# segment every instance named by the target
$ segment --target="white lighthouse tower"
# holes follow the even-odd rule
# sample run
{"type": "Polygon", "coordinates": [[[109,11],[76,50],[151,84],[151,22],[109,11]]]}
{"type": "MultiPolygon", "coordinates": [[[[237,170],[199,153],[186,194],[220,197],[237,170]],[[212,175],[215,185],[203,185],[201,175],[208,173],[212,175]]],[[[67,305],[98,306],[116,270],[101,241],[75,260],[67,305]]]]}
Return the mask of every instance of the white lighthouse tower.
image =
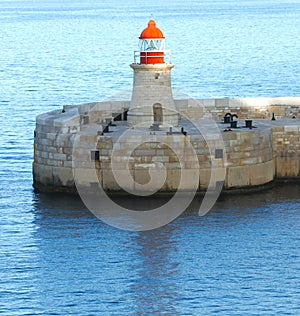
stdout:
{"type": "Polygon", "coordinates": [[[128,113],[128,121],[131,126],[148,127],[155,125],[165,127],[178,125],[178,115],[176,111],[172,94],[171,81],[171,69],[175,66],[170,61],[170,55],[165,49],[165,39],[161,30],[157,28],[154,20],[148,21],[148,27],[143,30],[139,38],[139,46],[140,50],[134,53],[134,63],[130,65],[134,72],[134,77],[132,97],[128,113]]]}

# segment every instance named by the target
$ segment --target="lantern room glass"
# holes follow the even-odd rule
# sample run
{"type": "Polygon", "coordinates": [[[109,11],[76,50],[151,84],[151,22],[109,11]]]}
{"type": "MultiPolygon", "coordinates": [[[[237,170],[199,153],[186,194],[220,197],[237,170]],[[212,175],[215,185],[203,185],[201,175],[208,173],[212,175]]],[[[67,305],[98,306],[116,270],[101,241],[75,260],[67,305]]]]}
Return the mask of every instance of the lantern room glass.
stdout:
{"type": "Polygon", "coordinates": [[[141,39],[139,43],[140,52],[141,51],[164,51],[165,49],[165,40],[163,39],[141,39]]]}

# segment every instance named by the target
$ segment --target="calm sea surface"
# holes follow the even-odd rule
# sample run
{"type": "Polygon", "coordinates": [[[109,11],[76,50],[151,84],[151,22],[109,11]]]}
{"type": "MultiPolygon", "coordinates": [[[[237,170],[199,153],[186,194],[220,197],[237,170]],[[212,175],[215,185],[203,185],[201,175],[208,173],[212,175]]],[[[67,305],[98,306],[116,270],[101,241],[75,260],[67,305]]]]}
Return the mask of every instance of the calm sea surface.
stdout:
{"type": "Polygon", "coordinates": [[[138,48],[138,36],[150,18],[154,18],[166,37],[175,67],[172,73],[173,88],[197,98],[279,96],[300,96],[300,2],[295,0],[210,1],[180,0],[154,2],[141,0],[117,1],[50,0],[28,1],[0,0],[0,212],[0,315],[262,315],[300,315],[300,185],[295,184],[278,186],[271,190],[249,195],[228,196],[221,199],[206,217],[198,217],[196,203],[169,225],[153,231],[143,232],[125,232],[105,225],[88,211],[78,198],[70,196],[35,194],[32,189],[33,133],[36,115],[69,104],[97,101],[116,95],[126,95],[132,84],[132,71],[129,66],[133,59],[133,51],[138,48]]]}

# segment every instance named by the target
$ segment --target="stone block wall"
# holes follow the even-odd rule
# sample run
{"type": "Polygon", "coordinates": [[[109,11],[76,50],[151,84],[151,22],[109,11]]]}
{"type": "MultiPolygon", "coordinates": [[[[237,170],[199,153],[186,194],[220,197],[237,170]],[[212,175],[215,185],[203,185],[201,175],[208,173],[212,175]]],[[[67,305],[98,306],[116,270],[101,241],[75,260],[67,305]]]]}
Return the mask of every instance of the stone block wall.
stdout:
{"type": "Polygon", "coordinates": [[[300,174],[300,125],[288,125],[284,126],[272,126],[274,154],[276,158],[276,177],[284,179],[285,178],[299,178],[300,174]]]}
{"type": "MultiPolygon", "coordinates": [[[[128,169],[133,181],[126,181],[122,189],[138,190],[140,186],[148,182],[150,178],[149,169],[153,168],[158,171],[165,172],[165,180],[161,188],[162,191],[172,191],[177,189],[180,181],[181,170],[182,166],[187,169],[191,176],[195,173],[195,158],[190,150],[184,148],[185,139],[183,135],[176,135],[172,136],[168,136],[167,144],[150,141],[143,143],[143,137],[133,136],[135,137],[127,137],[123,139],[116,144],[117,138],[101,136],[98,140],[96,147],[98,153],[95,165],[90,167],[96,169],[102,187],[106,190],[113,191],[120,190],[120,186],[114,177],[113,170],[122,176],[123,172],[125,178],[128,174],[125,169],[128,169]],[[178,154],[185,154],[181,165],[178,154]],[[134,148],[134,144],[140,141],[142,144],[134,148]],[[114,156],[114,161],[112,164],[112,153],[114,156]]],[[[189,189],[189,183],[185,183],[186,189],[189,189]]],[[[190,181],[191,185],[196,182],[190,181]]],[[[198,187],[198,181],[196,186],[193,187],[198,187]]]]}
{"type": "MultiPolygon", "coordinates": [[[[211,175],[211,164],[213,159],[216,169],[217,181],[222,179],[222,168],[226,167],[226,174],[224,188],[228,189],[248,187],[265,184],[275,179],[300,179],[300,125],[297,119],[285,124],[284,119],[275,121],[271,125],[269,117],[267,121],[269,125],[259,129],[232,131],[222,133],[225,146],[225,151],[210,152],[207,143],[198,135],[171,135],[172,147],[160,144],[148,142],[139,146],[131,153],[130,141],[135,142],[139,140],[135,137],[126,139],[115,147],[116,139],[110,133],[103,136],[97,134],[97,130],[91,134],[84,134],[85,127],[101,122],[117,113],[122,113],[128,109],[130,101],[107,102],[90,103],[77,106],[67,105],[62,109],[39,115],[36,120],[34,149],[33,175],[35,188],[43,190],[70,191],[75,191],[73,168],[81,174],[80,178],[88,186],[96,185],[99,180],[105,190],[119,190],[120,188],[113,176],[111,165],[111,157],[114,149],[117,156],[122,157],[130,155],[129,169],[132,176],[138,184],[144,184],[149,178],[149,167],[154,164],[158,164],[167,169],[167,178],[161,190],[171,191],[178,188],[182,166],[179,159],[173,149],[180,148],[186,142],[192,144],[198,161],[193,158],[194,154],[189,153],[182,158],[184,168],[190,176],[190,181],[184,181],[184,185],[189,189],[194,186],[195,175],[199,172],[198,188],[203,191],[209,186],[211,175]],[[79,157],[75,162],[73,149],[75,140],[79,157]],[[98,152],[99,157],[93,157],[92,151],[98,152]],[[226,160],[216,156],[223,156],[226,160]]],[[[299,116],[299,98],[292,98],[288,100],[283,98],[274,100],[223,99],[213,100],[176,100],[177,109],[195,119],[211,115],[220,121],[227,112],[237,113],[240,118],[257,118],[264,117],[272,111],[279,117],[299,116]]],[[[123,163],[115,165],[122,173],[123,163]]],[[[140,142],[144,141],[141,135],[140,142]]]]}
{"type": "MultiPolygon", "coordinates": [[[[83,173],[83,182],[89,183],[85,176],[95,169],[102,188],[112,191],[121,189],[113,174],[113,169],[120,174],[124,173],[124,178],[126,176],[124,160],[128,159],[128,168],[136,186],[129,181],[125,185],[124,189],[137,189],[138,185],[147,183],[149,179],[149,168],[156,167],[159,163],[162,170],[167,170],[166,179],[161,188],[162,191],[175,191],[179,186],[182,170],[190,174],[190,181],[185,182],[185,189],[192,189],[195,185],[194,176],[199,172],[200,178],[197,182],[197,186],[201,189],[207,189],[210,181],[212,159],[217,160],[215,153],[210,151],[206,142],[201,136],[195,136],[171,135],[165,144],[154,142],[147,142],[138,146],[133,150],[132,144],[143,141],[143,137],[127,137],[117,144],[113,137],[101,136],[96,138],[91,136],[80,136],[80,147],[83,151],[80,155],[81,159],[76,161],[77,167],[90,169],[87,173],[83,173]],[[90,150],[96,142],[97,159],[87,167],[91,160],[90,150]],[[190,151],[184,142],[192,144],[194,151],[190,151]],[[112,168],[112,153],[117,160],[112,168]]],[[[272,146],[272,132],[270,128],[262,131],[236,132],[224,133],[224,139],[225,149],[221,156],[225,156],[227,161],[220,159],[216,168],[226,168],[225,189],[255,186],[268,183],[274,179],[275,169],[272,146]]]]}

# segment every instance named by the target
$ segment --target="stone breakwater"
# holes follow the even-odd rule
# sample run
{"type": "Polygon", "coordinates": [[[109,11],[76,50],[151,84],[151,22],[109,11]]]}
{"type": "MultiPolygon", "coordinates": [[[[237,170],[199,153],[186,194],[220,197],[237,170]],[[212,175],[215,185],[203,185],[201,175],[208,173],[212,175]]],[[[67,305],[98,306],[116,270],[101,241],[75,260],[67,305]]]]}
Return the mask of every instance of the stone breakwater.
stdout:
{"type": "Polygon", "coordinates": [[[205,191],[210,184],[211,168],[215,169],[216,185],[219,179],[223,183],[223,190],[246,189],[263,186],[275,180],[300,180],[300,98],[260,98],[256,99],[218,99],[200,100],[186,99],[174,100],[179,116],[179,129],[173,128],[172,134],[166,127],[154,132],[149,129],[130,128],[126,119],[130,101],[97,102],[79,105],[66,105],[62,109],[39,115],[36,120],[36,128],[34,134],[33,184],[36,190],[47,191],[76,192],[74,172],[81,185],[91,188],[100,184],[104,190],[115,192],[125,189],[134,190],[150,181],[149,168],[159,165],[166,173],[166,178],[159,190],[163,192],[173,191],[179,189],[205,191]],[[207,138],[203,137],[192,123],[197,122],[208,129],[211,117],[216,122],[224,145],[211,147],[207,138]],[[227,112],[238,114],[237,128],[230,128],[230,124],[224,124],[223,119],[227,112]],[[130,176],[134,181],[125,181],[125,187],[116,180],[113,170],[126,177],[130,176]],[[252,129],[245,126],[245,119],[252,119],[252,129]],[[186,177],[182,180],[182,169],[184,169],[186,177]],[[117,158],[112,166],[112,155],[117,158]],[[193,150],[186,150],[191,143],[193,150]],[[182,127],[186,133],[179,132],[182,127]],[[270,120],[273,116],[277,120],[270,120]],[[225,175],[221,174],[225,169],[225,175]]]}

